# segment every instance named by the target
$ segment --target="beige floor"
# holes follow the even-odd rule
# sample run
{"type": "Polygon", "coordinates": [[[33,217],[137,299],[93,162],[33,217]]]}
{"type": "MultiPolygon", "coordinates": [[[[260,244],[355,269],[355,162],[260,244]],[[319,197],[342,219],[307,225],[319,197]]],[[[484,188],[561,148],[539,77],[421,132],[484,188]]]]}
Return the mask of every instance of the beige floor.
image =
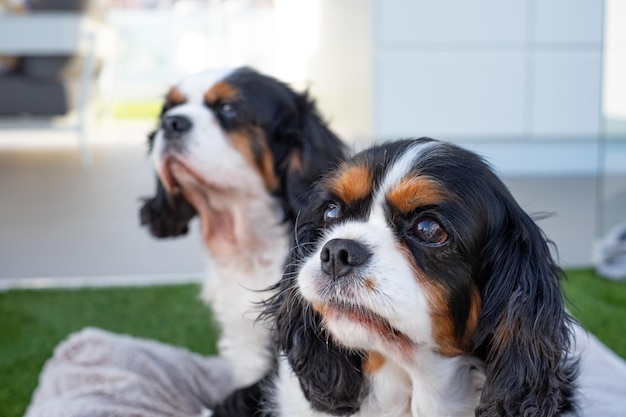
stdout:
{"type": "Polygon", "coordinates": [[[81,169],[78,151],[74,143],[74,135],[31,131],[0,131],[0,145],[4,141],[29,140],[33,137],[51,141],[46,149],[6,147],[0,149],[0,278],[44,277],[145,276],[199,275],[204,267],[204,254],[197,233],[183,239],[155,240],[139,224],[138,213],[141,197],[151,195],[155,186],[154,177],[146,153],[145,136],[151,126],[144,124],[108,125],[91,132],[94,165],[89,173],[81,169]]]}
{"type": "MultiPolygon", "coordinates": [[[[140,198],[152,194],[155,179],[146,155],[145,134],[150,128],[149,124],[109,124],[92,127],[90,134],[95,165],[90,172],[82,171],[72,133],[53,134],[46,131],[22,131],[0,130],[0,286],[14,278],[53,277],[120,277],[130,282],[141,277],[201,277],[205,262],[204,253],[196,231],[186,238],[167,240],[155,240],[139,226],[138,213],[140,198]],[[46,144],[45,148],[36,148],[37,142],[46,144]]],[[[562,263],[569,266],[584,266],[590,263],[597,218],[597,181],[592,178],[508,178],[507,183],[524,208],[532,212],[552,213],[550,217],[539,222],[548,236],[556,242],[562,263]]]]}

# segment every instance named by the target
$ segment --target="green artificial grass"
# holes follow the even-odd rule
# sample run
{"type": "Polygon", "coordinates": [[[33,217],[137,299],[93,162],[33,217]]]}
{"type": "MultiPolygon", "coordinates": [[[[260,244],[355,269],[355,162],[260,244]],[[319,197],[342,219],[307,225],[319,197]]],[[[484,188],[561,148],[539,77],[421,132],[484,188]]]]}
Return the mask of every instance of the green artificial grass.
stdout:
{"type": "MultiPolygon", "coordinates": [[[[23,290],[0,293],[0,417],[19,417],[23,415],[37,382],[38,376],[46,359],[50,357],[55,346],[70,334],[87,326],[98,327],[115,332],[153,339],[187,348],[198,353],[215,354],[216,331],[209,311],[203,306],[198,297],[200,289],[197,285],[174,286],[135,288],[116,288],[65,290],[23,290]]],[[[591,332],[622,357],[626,357],[626,282],[613,282],[602,279],[589,270],[568,271],[568,280],[564,286],[566,294],[570,301],[568,308],[591,332]]]]}
{"type": "Polygon", "coordinates": [[[93,326],[116,332],[160,341],[186,347],[190,350],[204,354],[216,353],[216,330],[209,312],[199,299],[200,288],[196,285],[138,288],[122,288],[63,290],[23,290],[0,293],[0,417],[19,417],[23,415],[38,381],[38,376],[46,359],[50,357],[55,346],[70,334],[87,326],[93,326]]]}
{"type": "Polygon", "coordinates": [[[567,307],[572,314],[592,333],[617,354],[626,359],[626,281],[610,281],[599,277],[590,270],[567,271],[568,279],[564,284],[564,289],[568,299],[567,307]]]}
{"type": "Polygon", "coordinates": [[[124,119],[129,120],[140,119],[157,120],[158,117],[161,111],[162,101],[143,101],[139,102],[121,102],[113,104],[113,116],[117,119],[124,119]]]}

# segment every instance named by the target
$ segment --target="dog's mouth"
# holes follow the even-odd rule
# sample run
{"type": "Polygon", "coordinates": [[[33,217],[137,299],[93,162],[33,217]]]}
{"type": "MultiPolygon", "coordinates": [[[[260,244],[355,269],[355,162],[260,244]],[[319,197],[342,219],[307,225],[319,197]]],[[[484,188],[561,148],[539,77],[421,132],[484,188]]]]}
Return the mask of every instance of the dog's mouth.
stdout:
{"type": "Polygon", "coordinates": [[[386,319],[370,310],[356,305],[352,305],[339,301],[331,301],[324,304],[314,304],[314,309],[320,313],[325,319],[342,318],[348,319],[348,320],[365,324],[382,323],[387,323],[386,319]]]}
{"type": "Polygon", "coordinates": [[[173,195],[178,195],[187,189],[201,188],[209,190],[220,191],[227,191],[227,187],[223,187],[210,182],[182,159],[177,156],[167,156],[162,162],[160,171],[163,184],[167,192],[173,195]]]}
{"type": "Polygon", "coordinates": [[[404,351],[409,348],[414,348],[419,345],[412,340],[405,334],[393,326],[386,318],[375,312],[362,306],[339,301],[331,300],[323,304],[319,303],[313,304],[313,308],[319,313],[326,322],[346,320],[361,326],[365,328],[396,346],[402,347],[404,351]]]}
{"type": "Polygon", "coordinates": [[[213,183],[188,164],[185,160],[175,155],[168,155],[162,162],[160,173],[162,182],[167,192],[172,195],[182,195],[197,211],[201,220],[201,231],[206,244],[216,246],[211,243],[216,242],[218,237],[224,241],[233,243],[235,239],[234,230],[234,219],[228,204],[231,188],[213,183]]]}

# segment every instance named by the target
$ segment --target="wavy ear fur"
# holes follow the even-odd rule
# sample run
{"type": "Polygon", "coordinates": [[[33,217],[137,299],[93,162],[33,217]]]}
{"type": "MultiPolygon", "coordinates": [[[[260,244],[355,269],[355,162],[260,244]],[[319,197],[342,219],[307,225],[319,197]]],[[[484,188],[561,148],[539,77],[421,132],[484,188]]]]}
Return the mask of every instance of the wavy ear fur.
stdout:
{"type": "Polygon", "coordinates": [[[500,190],[498,198],[500,206],[487,214],[490,224],[479,277],[483,306],[475,341],[476,350],[486,363],[487,379],[476,416],[556,416],[575,408],[573,401],[577,364],[569,355],[570,347],[572,318],[566,313],[560,287],[560,280],[565,276],[550,254],[549,245],[543,233],[530,217],[521,209],[506,190],[500,190]]]}
{"type": "Polygon", "coordinates": [[[292,114],[285,113],[276,118],[276,124],[274,128],[274,139],[285,146],[285,151],[280,155],[275,154],[275,168],[281,180],[280,195],[287,216],[293,222],[298,214],[308,203],[312,186],[332,168],[345,158],[346,151],[345,146],[323,121],[315,107],[315,103],[310,99],[307,93],[299,94],[292,92],[295,105],[296,117],[292,114]]]}
{"type": "Polygon", "coordinates": [[[156,195],[151,198],[144,199],[144,203],[140,210],[140,224],[148,227],[152,235],[159,238],[169,237],[173,237],[186,234],[188,231],[188,224],[192,218],[196,215],[196,211],[185,199],[180,196],[172,196],[168,194],[157,176],[157,186],[156,195]]]}
{"type": "Polygon", "coordinates": [[[270,372],[259,381],[249,386],[238,389],[232,393],[214,408],[212,415],[214,417],[267,417],[263,409],[263,404],[267,403],[266,393],[263,388],[272,383],[270,379],[275,378],[275,372],[270,372]]]}
{"type": "Polygon", "coordinates": [[[313,237],[306,225],[298,225],[296,243],[293,247],[283,278],[275,288],[275,294],[267,303],[264,315],[276,320],[274,335],[277,346],[286,357],[293,371],[298,377],[303,393],[313,409],[334,415],[352,415],[358,410],[367,390],[367,385],[362,370],[362,356],[356,352],[346,350],[337,345],[323,327],[321,316],[300,296],[296,281],[300,263],[312,250],[313,237]]]}

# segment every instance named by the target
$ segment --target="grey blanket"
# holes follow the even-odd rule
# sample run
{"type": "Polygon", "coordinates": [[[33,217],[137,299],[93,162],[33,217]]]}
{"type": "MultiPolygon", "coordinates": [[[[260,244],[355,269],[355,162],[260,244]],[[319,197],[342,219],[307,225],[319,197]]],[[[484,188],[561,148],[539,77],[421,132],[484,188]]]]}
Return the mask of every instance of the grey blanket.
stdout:
{"type": "MultiPolygon", "coordinates": [[[[219,357],[205,357],[161,343],[119,335],[92,328],[87,328],[73,335],[59,345],[41,373],[39,384],[26,415],[30,417],[166,417],[208,416],[210,407],[232,391],[232,380],[229,365],[219,357]]],[[[589,417],[626,417],[626,363],[592,336],[581,329],[576,329],[576,352],[581,357],[581,373],[579,383],[581,391],[581,415],[589,417]]]]}
{"type": "Polygon", "coordinates": [[[41,372],[39,383],[26,414],[27,417],[171,417],[203,416],[207,414],[207,409],[225,397],[232,389],[231,371],[227,362],[219,357],[205,357],[162,343],[120,335],[93,328],[86,328],[59,344],[41,372]]]}

